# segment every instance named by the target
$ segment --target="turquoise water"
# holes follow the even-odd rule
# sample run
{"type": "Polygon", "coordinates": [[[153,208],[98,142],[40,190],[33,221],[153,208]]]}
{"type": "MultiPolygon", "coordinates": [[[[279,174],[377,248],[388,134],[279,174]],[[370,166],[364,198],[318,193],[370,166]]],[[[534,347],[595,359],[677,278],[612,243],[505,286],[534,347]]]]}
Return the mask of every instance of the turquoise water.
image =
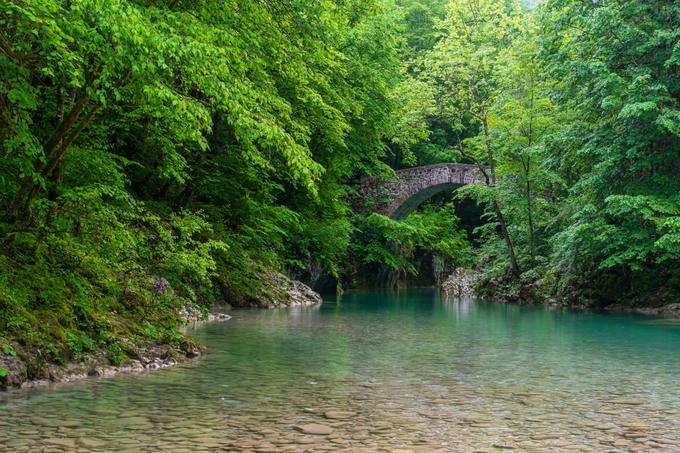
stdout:
{"type": "Polygon", "coordinates": [[[0,447],[13,451],[99,451],[497,451],[510,448],[520,451],[680,451],[680,324],[652,318],[576,312],[471,301],[444,301],[432,290],[416,290],[397,293],[361,293],[345,295],[341,302],[306,309],[233,311],[231,321],[201,325],[191,333],[209,347],[209,354],[191,365],[140,376],[125,376],[56,386],[49,389],[13,392],[0,396],[0,447]],[[323,425],[328,435],[314,435],[299,431],[307,424],[323,425]]]}

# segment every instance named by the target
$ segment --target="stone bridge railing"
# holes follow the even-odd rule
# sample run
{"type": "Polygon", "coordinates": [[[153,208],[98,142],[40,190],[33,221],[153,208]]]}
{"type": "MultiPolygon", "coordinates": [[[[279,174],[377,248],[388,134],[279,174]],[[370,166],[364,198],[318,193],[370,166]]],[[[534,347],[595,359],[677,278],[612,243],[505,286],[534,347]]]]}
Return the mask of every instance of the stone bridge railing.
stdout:
{"type": "Polygon", "coordinates": [[[398,219],[404,218],[426,200],[438,193],[449,190],[468,184],[485,182],[484,177],[476,165],[456,163],[443,163],[433,165],[403,169],[396,172],[397,178],[381,183],[375,178],[366,178],[362,183],[362,191],[367,195],[375,197],[378,201],[378,205],[375,210],[387,216],[398,219]]]}

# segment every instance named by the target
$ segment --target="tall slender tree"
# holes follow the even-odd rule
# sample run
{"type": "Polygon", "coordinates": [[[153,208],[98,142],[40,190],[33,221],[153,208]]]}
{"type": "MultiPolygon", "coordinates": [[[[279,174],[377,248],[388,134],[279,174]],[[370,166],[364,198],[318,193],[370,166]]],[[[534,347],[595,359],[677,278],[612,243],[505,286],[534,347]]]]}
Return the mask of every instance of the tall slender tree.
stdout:
{"type": "Polygon", "coordinates": [[[447,15],[441,26],[444,36],[432,52],[430,62],[432,74],[440,83],[443,91],[440,101],[450,117],[460,125],[466,117],[479,128],[479,134],[475,140],[457,143],[458,150],[466,157],[476,162],[485,176],[488,189],[486,196],[500,228],[510,262],[510,274],[519,277],[520,271],[512,239],[497,190],[496,151],[492,138],[489,120],[494,104],[503,90],[499,74],[504,48],[508,47],[522,30],[522,14],[519,2],[501,2],[493,0],[451,0],[447,6],[447,15]]]}

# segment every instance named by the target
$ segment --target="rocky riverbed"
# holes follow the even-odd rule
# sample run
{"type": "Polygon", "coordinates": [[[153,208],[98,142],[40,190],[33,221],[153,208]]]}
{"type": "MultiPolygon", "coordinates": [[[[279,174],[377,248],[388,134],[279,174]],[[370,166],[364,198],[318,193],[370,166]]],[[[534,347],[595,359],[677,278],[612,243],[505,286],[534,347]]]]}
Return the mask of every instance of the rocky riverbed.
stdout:
{"type": "Polygon", "coordinates": [[[141,377],[132,374],[59,387],[56,391],[37,389],[0,394],[0,451],[122,452],[321,452],[325,451],[454,452],[492,451],[551,452],[680,452],[680,399],[678,333],[676,326],[655,323],[636,316],[609,316],[553,310],[548,308],[446,299],[431,289],[393,293],[346,294],[341,303],[285,310],[233,310],[230,322],[201,324],[191,333],[211,351],[198,366],[182,366],[141,377]]]}
{"type": "MultiPolygon", "coordinates": [[[[343,403],[340,398],[330,398],[313,390],[307,403],[317,400],[318,405],[305,406],[293,404],[287,409],[262,407],[259,411],[243,413],[224,404],[222,411],[215,411],[215,406],[202,407],[196,399],[190,399],[188,405],[174,410],[149,410],[122,413],[106,405],[107,391],[100,392],[103,400],[95,400],[90,392],[74,396],[93,403],[82,415],[71,418],[44,414],[25,414],[20,418],[0,421],[0,449],[16,452],[46,451],[63,453],[80,452],[149,452],[163,451],[184,452],[322,452],[333,451],[372,452],[456,452],[479,451],[586,452],[612,451],[621,452],[680,451],[680,438],[664,422],[670,414],[661,412],[658,417],[649,417],[650,401],[602,392],[596,401],[579,401],[566,394],[551,395],[519,389],[508,392],[500,386],[491,394],[475,388],[474,384],[463,385],[459,393],[441,393],[451,382],[445,381],[440,385],[420,386],[417,398],[405,384],[398,387],[376,382],[352,383],[359,392],[343,403]],[[567,402],[573,408],[561,415],[559,406],[567,402]]],[[[133,397],[146,408],[153,408],[159,395],[148,392],[142,400],[137,392],[133,397]]]]}

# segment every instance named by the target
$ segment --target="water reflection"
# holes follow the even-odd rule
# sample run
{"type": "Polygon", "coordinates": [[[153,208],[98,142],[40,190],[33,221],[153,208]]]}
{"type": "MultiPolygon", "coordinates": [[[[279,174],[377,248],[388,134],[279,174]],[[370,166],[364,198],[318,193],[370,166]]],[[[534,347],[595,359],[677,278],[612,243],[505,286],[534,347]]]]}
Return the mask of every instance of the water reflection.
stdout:
{"type": "Polygon", "coordinates": [[[469,315],[471,311],[476,307],[475,303],[473,299],[466,298],[462,299],[452,298],[442,298],[441,304],[444,310],[448,312],[452,312],[456,314],[458,318],[463,318],[469,315]]]}

